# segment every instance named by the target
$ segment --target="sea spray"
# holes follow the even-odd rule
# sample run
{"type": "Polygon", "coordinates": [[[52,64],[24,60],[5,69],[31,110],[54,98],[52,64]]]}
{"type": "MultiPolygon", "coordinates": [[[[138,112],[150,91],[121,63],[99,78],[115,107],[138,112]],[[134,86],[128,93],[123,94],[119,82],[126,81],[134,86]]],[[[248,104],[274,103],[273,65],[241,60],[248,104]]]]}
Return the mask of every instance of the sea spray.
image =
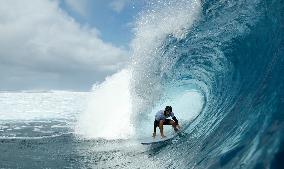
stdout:
{"type": "Polygon", "coordinates": [[[163,57],[164,53],[163,45],[166,39],[170,36],[172,36],[178,39],[183,39],[190,30],[190,29],[199,16],[201,9],[201,2],[198,0],[177,0],[169,1],[149,1],[149,8],[141,13],[136,22],[134,30],[135,36],[131,44],[132,51],[131,66],[132,71],[131,86],[131,94],[133,101],[132,101],[134,116],[138,119],[145,119],[159,100],[163,97],[165,89],[163,80],[171,70],[171,69],[175,62],[174,57],[168,58],[163,57]]]}
{"type": "Polygon", "coordinates": [[[94,86],[89,101],[86,111],[80,115],[76,129],[76,133],[81,136],[87,138],[119,139],[124,139],[128,137],[133,134],[132,124],[130,120],[131,110],[131,99],[129,89],[129,84],[130,74],[129,70],[124,69],[117,73],[109,77],[102,83],[94,86]]]}

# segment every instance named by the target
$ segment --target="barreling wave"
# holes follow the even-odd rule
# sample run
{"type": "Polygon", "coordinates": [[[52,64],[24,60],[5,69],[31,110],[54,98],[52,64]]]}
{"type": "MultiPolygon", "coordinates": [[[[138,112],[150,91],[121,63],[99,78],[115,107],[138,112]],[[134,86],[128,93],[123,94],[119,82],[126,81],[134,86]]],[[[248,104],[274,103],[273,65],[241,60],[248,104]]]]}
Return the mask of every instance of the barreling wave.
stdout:
{"type": "MultiPolygon", "coordinates": [[[[203,107],[200,113],[186,130],[187,134],[176,144],[161,148],[156,156],[160,159],[165,161],[165,167],[182,168],[274,168],[281,166],[280,161],[283,156],[283,121],[284,111],[283,102],[284,44],[283,25],[284,21],[283,4],[280,0],[271,1],[263,0],[248,1],[244,0],[225,1],[209,0],[169,0],[156,2],[151,1],[149,6],[138,18],[135,31],[135,38],[132,43],[133,55],[131,68],[132,76],[130,85],[131,89],[133,118],[137,121],[136,128],[149,116],[144,112],[150,112],[164,100],[168,99],[174,93],[183,93],[189,90],[196,90],[203,98],[203,107]]],[[[189,102],[185,98],[182,102],[189,102]]]]}

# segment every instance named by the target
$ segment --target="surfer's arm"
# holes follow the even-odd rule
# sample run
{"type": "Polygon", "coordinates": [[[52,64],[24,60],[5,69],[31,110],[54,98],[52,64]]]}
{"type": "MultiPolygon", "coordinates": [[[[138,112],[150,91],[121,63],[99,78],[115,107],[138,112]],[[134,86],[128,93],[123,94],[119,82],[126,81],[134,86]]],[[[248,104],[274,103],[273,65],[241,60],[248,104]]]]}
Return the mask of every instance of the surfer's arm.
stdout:
{"type": "Polygon", "coordinates": [[[170,116],[171,116],[174,121],[175,121],[176,125],[178,125],[178,121],[173,112],[171,112],[170,116]]]}
{"type": "Polygon", "coordinates": [[[174,116],[171,118],[175,121],[176,125],[178,125],[178,121],[176,117],[174,116]]]}
{"type": "Polygon", "coordinates": [[[182,129],[181,128],[176,117],[174,116],[171,118],[174,120],[176,128],[178,129],[182,129]]]}

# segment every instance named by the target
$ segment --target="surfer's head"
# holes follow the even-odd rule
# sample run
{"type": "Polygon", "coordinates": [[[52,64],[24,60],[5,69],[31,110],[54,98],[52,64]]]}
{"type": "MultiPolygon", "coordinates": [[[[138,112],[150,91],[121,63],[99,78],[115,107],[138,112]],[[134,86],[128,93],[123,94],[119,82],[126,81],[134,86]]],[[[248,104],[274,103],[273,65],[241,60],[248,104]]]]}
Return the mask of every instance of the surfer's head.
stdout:
{"type": "Polygon", "coordinates": [[[172,107],[170,106],[166,106],[165,109],[164,113],[167,115],[169,115],[172,111],[172,107]]]}
{"type": "Polygon", "coordinates": [[[170,106],[166,106],[165,109],[165,111],[172,112],[172,107],[170,106]]]}

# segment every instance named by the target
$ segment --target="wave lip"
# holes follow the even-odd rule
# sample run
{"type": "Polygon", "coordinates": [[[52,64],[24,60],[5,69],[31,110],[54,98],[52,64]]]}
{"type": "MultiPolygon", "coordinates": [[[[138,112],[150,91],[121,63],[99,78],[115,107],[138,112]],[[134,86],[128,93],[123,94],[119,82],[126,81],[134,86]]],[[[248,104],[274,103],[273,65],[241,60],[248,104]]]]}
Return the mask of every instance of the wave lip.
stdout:
{"type": "Polygon", "coordinates": [[[169,36],[179,39],[184,39],[192,26],[199,16],[201,11],[201,2],[198,0],[183,0],[181,1],[176,0],[172,1],[164,1],[150,2],[150,6],[149,9],[141,13],[140,17],[137,19],[136,26],[134,30],[135,36],[131,44],[132,50],[132,56],[131,65],[132,77],[130,82],[131,90],[133,112],[137,119],[147,118],[145,115],[150,112],[163,95],[163,91],[165,91],[165,77],[171,73],[175,60],[173,57],[169,58],[164,57],[164,50],[162,47],[169,36]]]}

